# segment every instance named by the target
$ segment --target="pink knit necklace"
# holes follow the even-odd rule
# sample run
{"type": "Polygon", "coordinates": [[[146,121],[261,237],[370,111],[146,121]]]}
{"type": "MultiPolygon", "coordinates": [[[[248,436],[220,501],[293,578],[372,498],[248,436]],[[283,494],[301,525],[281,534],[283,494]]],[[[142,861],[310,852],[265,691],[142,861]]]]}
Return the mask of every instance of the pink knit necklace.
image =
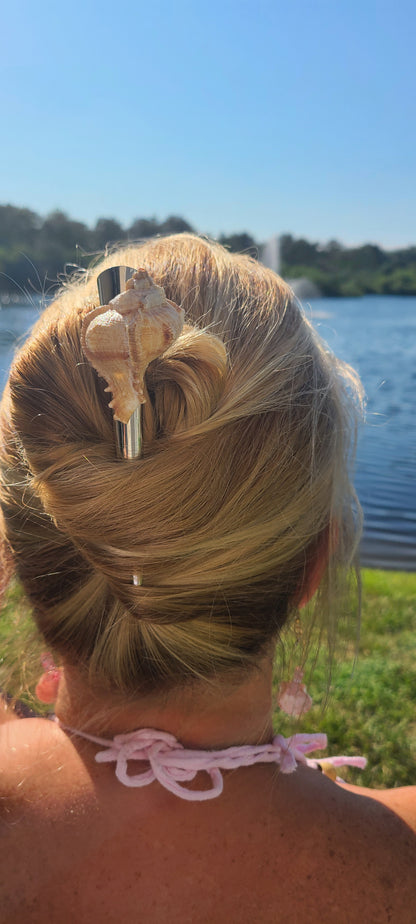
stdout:
{"type": "Polygon", "coordinates": [[[142,729],[129,733],[116,735],[111,741],[63,725],[56,719],[62,729],[104,747],[94,756],[97,763],[116,762],[115,775],[122,784],[128,787],[142,787],[157,780],[163,787],[180,798],[190,801],[202,801],[218,797],[223,789],[223,778],[221,770],[230,770],[259,763],[274,763],[280,766],[281,772],[287,774],[296,770],[297,763],[322,770],[324,765],[335,767],[348,765],[364,768],[366,764],[365,758],[340,756],[325,759],[321,762],[307,758],[306,754],[327,747],[327,738],[325,734],[296,734],[287,739],[277,734],[269,744],[235,746],[219,750],[185,749],[172,734],[152,729],[142,729]],[[207,772],[213,785],[209,790],[191,790],[180,784],[192,781],[200,770],[207,772]],[[127,773],[129,759],[148,763],[148,768],[133,776],[127,773]]]}

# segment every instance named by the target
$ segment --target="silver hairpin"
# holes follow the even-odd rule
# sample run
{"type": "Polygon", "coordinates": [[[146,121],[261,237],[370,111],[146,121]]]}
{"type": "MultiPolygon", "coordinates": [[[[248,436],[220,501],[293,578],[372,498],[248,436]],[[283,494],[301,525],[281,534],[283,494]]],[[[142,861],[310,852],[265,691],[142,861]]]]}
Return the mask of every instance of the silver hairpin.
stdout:
{"type": "MultiPolygon", "coordinates": [[[[108,406],[112,409],[115,425],[118,456],[127,461],[139,458],[142,453],[141,405],[146,402],[144,376],[148,365],[167,350],[182,332],[185,311],[166,298],[163,287],[155,284],[144,268],[136,271],[132,267],[118,266],[103,271],[97,278],[100,306],[85,315],[82,327],[82,345],[84,354],[92,366],[107,383],[106,390],[113,396],[108,406]]],[[[133,584],[142,583],[136,573],[133,577],[133,584]]]]}
{"type": "MultiPolygon", "coordinates": [[[[125,460],[131,460],[141,457],[142,447],[141,406],[139,405],[133,412],[127,423],[114,419],[116,442],[119,457],[125,460]]],[[[113,299],[126,289],[127,280],[134,276],[135,269],[127,266],[116,266],[105,270],[97,277],[97,284],[100,301],[100,306],[108,305],[113,299]]]]}
{"type": "Polygon", "coordinates": [[[119,455],[125,460],[138,459],[142,451],[141,405],[146,402],[144,378],[145,372],[150,363],[165,352],[181,333],[184,320],[184,311],[166,298],[163,287],[155,285],[145,269],[136,270],[125,266],[106,269],[98,278],[98,287],[101,305],[85,316],[82,329],[82,344],[84,353],[91,364],[107,383],[106,389],[112,396],[109,406],[113,411],[119,455]]]}

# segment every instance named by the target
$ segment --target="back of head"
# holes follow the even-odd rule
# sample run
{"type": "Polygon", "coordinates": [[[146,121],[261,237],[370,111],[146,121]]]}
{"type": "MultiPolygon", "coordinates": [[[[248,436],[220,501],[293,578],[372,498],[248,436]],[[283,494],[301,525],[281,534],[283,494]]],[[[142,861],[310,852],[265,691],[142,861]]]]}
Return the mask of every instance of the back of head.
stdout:
{"type": "MultiPolygon", "coordinates": [[[[289,288],[272,272],[249,258],[229,254],[220,246],[189,235],[180,235],[152,241],[114,253],[83,281],[70,287],[46,310],[13,365],[2,404],[1,491],[5,542],[47,645],[63,659],[85,671],[92,684],[128,695],[163,690],[194,680],[234,673],[255,664],[295,610],[307,575],[319,555],[327,557],[326,588],[335,592],[338,570],[349,566],[356,544],[354,497],[347,471],[353,408],[352,392],[359,393],[354,374],[329,353],[303,315],[289,288]],[[143,426],[143,457],[127,463],[117,461],[112,416],[104,383],[86,361],[81,344],[81,326],[86,313],[98,304],[96,276],[104,267],[118,264],[144,267],[171,300],[185,308],[186,324],[178,340],[147,368],[143,426]],[[141,573],[142,586],[133,585],[132,574],[141,573]]],[[[322,592],[320,606],[323,613],[330,597],[322,592]]]]}

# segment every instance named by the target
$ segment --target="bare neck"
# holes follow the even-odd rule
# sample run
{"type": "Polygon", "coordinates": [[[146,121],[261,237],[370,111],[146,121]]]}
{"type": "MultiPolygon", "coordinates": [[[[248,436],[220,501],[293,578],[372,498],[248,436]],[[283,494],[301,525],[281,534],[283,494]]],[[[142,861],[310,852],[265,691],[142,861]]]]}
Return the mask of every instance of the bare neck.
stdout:
{"type": "Polygon", "coordinates": [[[218,682],[212,687],[199,685],[191,690],[178,691],[163,697],[148,697],[123,704],[114,704],[114,698],[98,695],[83,683],[76,669],[67,667],[63,671],[55,711],[62,724],[88,733],[110,737],[140,728],[153,728],[170,732],[185,746],[201,748],[220,748],[235,745],[264,743],[270,741],[272,736],[272,661],[266,658],[257,669],[252,671],[239,685],[218,682]]]}

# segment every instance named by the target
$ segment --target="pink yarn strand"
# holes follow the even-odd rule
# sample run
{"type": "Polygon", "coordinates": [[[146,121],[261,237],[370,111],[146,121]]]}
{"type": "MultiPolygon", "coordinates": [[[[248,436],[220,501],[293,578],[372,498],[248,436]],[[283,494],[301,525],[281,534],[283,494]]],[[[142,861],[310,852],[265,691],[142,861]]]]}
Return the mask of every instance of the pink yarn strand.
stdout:
{"type": "MultiPolygon", "coordinates": [[[[259,763],[274,763],[280,766],[281,772],[287,774],[295,771],[299,763],[318,768],[318,761],[306,759],[306,754],[327,747],[327,738],[325,734],[297,734],[287,739],[280,735],[275,736],[271,744],[235,746],[217,751],[186,749],[169,733],[152,729],[141,729],[130,733],[118,735],[109,740],[61,725],[64,730],[106,748],[95,755],[95,760],[99,763],[116,762],[115,775],[122,784],[131,788],[148,785],[156,780],[166,789],[180,798],[190,801],[205,801],[219,796],[223,789],[223,778],[221,770],[230,770],[259,763]],[[199,771],[206,771],[212,784],[210,789],[195,790],[182,786],[182,782],[192,782],[199,771]],[[147,762],[148,768],[134,775],[128,773],[128,760],[147,762]]],[[[343,757],[325,758],[327,763],[332,763],[334,767],[348,765],[364,767],[366,762],[364,757],[343,757]]]]}

